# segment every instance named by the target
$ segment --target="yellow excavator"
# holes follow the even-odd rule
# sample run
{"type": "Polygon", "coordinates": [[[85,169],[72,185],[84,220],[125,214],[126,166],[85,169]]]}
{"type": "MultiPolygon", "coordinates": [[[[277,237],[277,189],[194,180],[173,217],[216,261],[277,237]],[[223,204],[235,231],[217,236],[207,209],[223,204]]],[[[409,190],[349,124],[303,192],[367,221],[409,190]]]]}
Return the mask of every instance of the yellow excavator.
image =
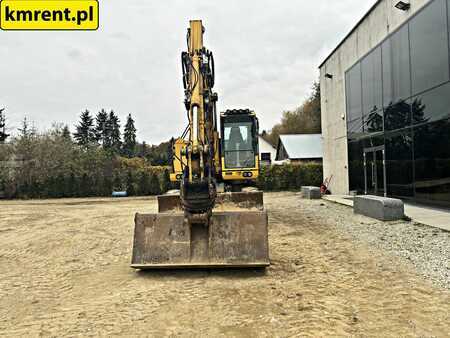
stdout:
{"type": "MultiPolygon", "coordinates": [[[[258,120],[255,113],[248,109],[236,109],[234,110],[228,110],[220,114],[220,122],[222,138],[218,138],[217,131],[214,132],[217,137],[214,141],[215,143],[215,167],[216,181],[221,185],[225,191],[241,191],[243,187],[255,185],[257,179],[259,175],[259,169],[260,165],[258,153],[259,153],[258,135],[259,127],[258,120]]],[[[184,136],[172,142],[172,172],[169,179],[173,182],[182,181],[184,171],[187,166],[187,159],[183,150],[189,143],[184,136]]]]}
{"type": "Polygon", "coordinates": [[[180,193],[158,196],[158,213],[150,214],[136,214],[131,268],[140,269],[179,268],[265,267],[269,265],[268,224],[268,217],[263,205],[263,193],[258,191],[241,191],[242,186],[250,184],[256,180],[259,173],[258,128],[258,120],[255,113],[248,109],[228,110],[220,114],[220,131],[218,125],[216,106],[218,95],[213,90],[215,79],[214,60],[212,52],[206,49],[203,44],[203,37],[205,30],[200,20],[190,21],[187,36],[188,51],[182,53],[183,84],[185,91],[185,98],[184,102],[187,113],[188,125],[181,137],[172,142],[172,172],[169,179],[180,183],[180,193]]]}

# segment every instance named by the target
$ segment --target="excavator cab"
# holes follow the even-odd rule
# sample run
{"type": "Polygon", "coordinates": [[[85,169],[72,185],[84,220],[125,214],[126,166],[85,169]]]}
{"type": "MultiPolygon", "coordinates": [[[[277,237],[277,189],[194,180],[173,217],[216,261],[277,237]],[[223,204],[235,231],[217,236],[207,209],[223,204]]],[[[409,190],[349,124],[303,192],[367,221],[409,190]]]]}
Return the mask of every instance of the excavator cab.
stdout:
{"type": "Polygon", "coordinates": [[[229,186],[239,187],[243,185],[252,185],[258,179],[260,162],[259,161],[258,136],[258,120],[255,113],[248,109],[243,110],[229,110],[221,114],[221,141],[222,157],[221,161],[222,165],[221,175],[224,182],[229,186]]]}

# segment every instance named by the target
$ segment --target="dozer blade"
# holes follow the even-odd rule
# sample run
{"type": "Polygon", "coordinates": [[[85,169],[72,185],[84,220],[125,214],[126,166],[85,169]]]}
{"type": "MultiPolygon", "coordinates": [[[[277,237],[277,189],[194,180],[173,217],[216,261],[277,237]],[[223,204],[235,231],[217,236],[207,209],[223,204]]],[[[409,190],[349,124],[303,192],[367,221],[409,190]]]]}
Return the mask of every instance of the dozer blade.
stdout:
{"type": "Polygon", "coordinates": [[[268,220],[266,211],[240,211],[236,212],[213,212],[209,226],[201,224],[189,224],[185,219],[183,213],[160,214],[136,214],[132,263],[131,267],[138,269],[176,268],[211,268],[234,267],[264,267],[269,265],[268,230],[268,220]]]}
{"type": "MultiPolygon", "coordinates": [[[[216,210],[219,211],[224,206],[233,206],[237,209],[249,209],[262,210],[264,209],[263,200],[263,191],[256,191],[254,192],[237,192],[219,193],[216,198],[215,205],[216,210]]],[[[158,196],[158,210],[160,213],[172,211],[182,211],[180,196],[176,194],[174,195],[166,195],[158,196]]]]}

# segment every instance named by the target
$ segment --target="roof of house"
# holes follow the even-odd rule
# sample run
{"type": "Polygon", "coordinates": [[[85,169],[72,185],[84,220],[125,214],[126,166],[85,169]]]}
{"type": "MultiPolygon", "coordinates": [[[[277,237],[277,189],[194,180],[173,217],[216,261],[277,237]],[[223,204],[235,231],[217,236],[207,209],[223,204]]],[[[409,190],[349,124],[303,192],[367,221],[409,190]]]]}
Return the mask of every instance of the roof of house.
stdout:
{"type": "Polygon", "coordinates": [[[374,4],[369,10],[361,19],[344,38],[335,48],[325,59],[321,64],[320,63],[319,69],[323,67],[323,66],[330,58],[344,43],[356,30],[361,24],[374,10],[382,1],[383,0],[377,0],[374,4]]]}
{"type": "Polygon", "coordinates": [[[268,145],[274,148],[274,149],[277,148],[262,135],[258,135],[259,141],[261,144],[261,141],[266,143],[268,145]]]}
{"type": "Polygon", "coordinates": [[[322,141],[322,134],[296,134],[294,135],[280,135],[278,149],[280,148],[280,143],[283,145],[288,155],[289,159],[308,159],[323,158],[322,141]]]}

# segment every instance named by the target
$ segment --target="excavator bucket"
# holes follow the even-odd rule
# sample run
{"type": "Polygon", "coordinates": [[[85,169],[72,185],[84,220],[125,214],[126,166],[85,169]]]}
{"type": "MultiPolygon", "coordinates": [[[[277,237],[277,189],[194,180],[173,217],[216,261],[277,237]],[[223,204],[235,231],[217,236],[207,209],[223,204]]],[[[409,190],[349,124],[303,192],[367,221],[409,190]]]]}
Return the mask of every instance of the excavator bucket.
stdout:
{"type": "Polygon", "coordinates": [[[184,213],[180,211],[179,196],[173,195],[163,196],[159,201],[159,210],[165,210],[157,214],[136,214],[133,251],[132,256],[132,267],[138,269],[179,268],[213,268],[236,267],[265,267],[269,265],[268,229],[268,219],[267,212],[262,210],[262,192],[259,199],[253,192],[254,200],[245,202],[243,199],[244,195],[233,197],[232,193],[218,198],[219,202],[211,217],[209,225],[190,223],[185,219],[184,213]],[[244,206],[251,207],[244,209],[238,207],[244,206]],[[256,205],[261,201],[260,208],[256,205]],[[229,203],[233,200],[237,203],[229,203]],[[231,205],[225,207],[227,203],[231,205]]]}

